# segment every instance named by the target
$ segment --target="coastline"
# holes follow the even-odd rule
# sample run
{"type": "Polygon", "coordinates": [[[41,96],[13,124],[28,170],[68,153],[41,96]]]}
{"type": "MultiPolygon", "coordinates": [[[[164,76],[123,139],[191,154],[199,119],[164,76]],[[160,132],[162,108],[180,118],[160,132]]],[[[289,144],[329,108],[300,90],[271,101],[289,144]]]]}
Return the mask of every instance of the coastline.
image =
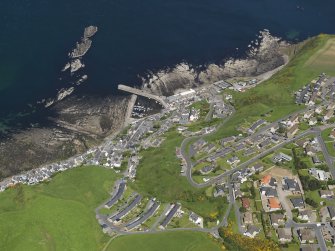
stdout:
{"type": "MultiPolygon", "coordinates": [[[[64,155],[62,150],[57,154],[55,154],[57,160],[65,159],[74,155],[82,153],[93,147],[97,146],[107,138],[113,137],[123,130],[131,122],[131,112],[136,100],[134,96],[124,96],[121,100],[122,104],[114,98],[109,98],[91,103],[83,98],[78,99],[79,103],[72,98],[66,99],[53,107],[58,115],[52,119],[57,127],[45,128],[45,130],[50,130],[48,138],[41,139],[42,142],[54,141],[53,145],[59,145],[56,149],[60,149],[62,145],[71,150],[64,155]],[[55,134],[55,130],[61,132],[55,134]],[[55,137],[60,139],[56,142],[55,137]]],[[[158,87],[162,82],[165,88],[173,89],[172,95],[177,89],[174,83],[178,82],[179,87],[186,89],[201,87],[205,86],[219,80],[228,79],[223,75],[221,79],[221,72],[213,79],[200,83],[191,83],[188,79],[186,82],[180,79],[184,76],[178,77],[174,71],[171,82],[167,76],[164,81],[162,77],[159,81],[158,87]]],[[[266,31],[264,38],[265,44],[260,43],[260,47],[264,47],[261,51],[260,55],[256,55],[260,60],[262,56],[268,56],[267,51],[273,47],[277,48],[275,55],[282,58],[283,54],[279,52],[280,46],[278,38],[270,36],[266,31]]],[[[280,58],[278,62],[284,62],[284,64],[259,75],[263,77],[263,81],[269,78],[284,66],[288,61],[280,58]]],[[[47,161],[43,161],[39,158],[34,159],[34,166],[40,166],[46,163],[51,163],[54,161],[50,157],[47,161]]],[[[40,147],[41,143],[35,140],[36,146],[31,149],[38,149],[39,155],[43,155],[47,153],[40,147]]],[[[252,62],[256,59],[236,59],[237,64],[252,62]]],[[[30,137],[35,134],[31,132],[31,136],[25,137],[25,143],[21,146],[22,152],[27,143],[32,142],[30,137]]],[[[15,166],[25,166],[24,170],[31,169],[28,162],[21,162],[15,166]]],[[[6,175],[1,175],[6,177],[17,172],[15,167],[6,175]]],[[[148,89],[146,85],[143,85],[143,89],[155,93],[153,89],[148,89]]],[[[233,67],[234,63],[232,59],[229,60],[229,67],[233,67]]],[[[189,72],[194,73],[193,69],[185,68],[189,72]]],[[[243,77],[255,77],[254,75],[250,76],[246,76],[246,74],[242,74],[243,77]]],[[[251,48],[249,54],[257,49],[251,48]]],[[[13,150],[16,143],[14,142],[11,147],[13,150]]],[[[0,153],[6,154],[0,147],[0,153]]],[[[34,128],[29,131],[40,130],[34,128]]],[[[199,76],[204,72],[198,72],[199,76]]],[[[15,139],[21,140],[20,136],[15,139]]],[[[19,152],[15,155],[20,156],[19,152]]],[[[285,46],[291,46],[286,43],[285,46]]],[[[55,153],[55,150],[50,150],[55,153]]],[[[22,159],[23,157],[17,157],[22,159]]]]}

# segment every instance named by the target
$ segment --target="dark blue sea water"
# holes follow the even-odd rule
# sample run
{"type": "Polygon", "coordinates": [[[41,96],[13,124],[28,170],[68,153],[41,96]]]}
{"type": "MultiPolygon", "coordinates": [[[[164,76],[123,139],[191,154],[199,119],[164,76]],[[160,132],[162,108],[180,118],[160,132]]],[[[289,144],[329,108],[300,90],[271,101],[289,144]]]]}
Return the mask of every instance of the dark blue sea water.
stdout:
{"type": "Polygon", "coordinates": [[[60,88],[68,86],[67,81],[59,81],[60,71],[67,60],[67,53],[81,37],[84,27],[92,24],[100,28],[93,40],[93,46],[85,57],[85,72],[89,77],[88,81],[76,89],[75,94],[105,95],[110,94],[119,95],[116,89],[117,84],[122,83],[133,85],[140,85],[139,75],[143,76],[150,70],[154,71],[184,61],[197,65],[220,61],[229,56],[239,56],[260,29],[269,29],[271,33],[289,40],[301,40],[320,33],[335,33],[335,1],[330,0],[163,0],[50,0],[0,0],[0,122],[10,127],[20,126],[24,122],[39,122],[47,115],[48,110],[39,109],[32,115],[33,108],[38,100],[55,95],[60,88]]]}

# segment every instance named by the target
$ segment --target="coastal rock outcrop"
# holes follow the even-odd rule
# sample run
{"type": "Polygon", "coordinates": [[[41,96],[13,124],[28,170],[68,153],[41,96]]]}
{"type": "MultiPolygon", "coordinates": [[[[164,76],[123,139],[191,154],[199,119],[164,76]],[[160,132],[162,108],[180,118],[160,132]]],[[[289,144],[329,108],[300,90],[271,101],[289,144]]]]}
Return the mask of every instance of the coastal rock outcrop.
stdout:
{"type": "Polygon", "coordinates": [[[285,56],[282,52],[282,48],[287,45],[286,43],[281,41],[279,37],[272,36],[268,30],[263,30],[249,46],[249,50],[246,54],[246,58],[242,59],[228,59],[222,64],[209,64],[203,69],[192,66],[186,63],[178,64],[174,68],[161,70],[156,73],[151,73],[145,78],[143,78],[143,88],[156,94],[163,95],[171,95],[177,88],[190,88],[192,87],[215,82],[224,78],[251,76],[256,76],[272,70],[284,64],[285,62],[285,56]]]}

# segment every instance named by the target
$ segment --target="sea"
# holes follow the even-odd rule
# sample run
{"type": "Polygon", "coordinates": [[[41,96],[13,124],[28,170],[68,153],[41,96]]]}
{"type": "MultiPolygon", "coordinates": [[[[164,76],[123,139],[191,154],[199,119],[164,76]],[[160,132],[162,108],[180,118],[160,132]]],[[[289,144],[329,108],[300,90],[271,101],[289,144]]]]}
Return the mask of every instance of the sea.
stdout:
{"type": "Polygon", "coordinates": [[[335,33],[335,1],[331,0],[175,0],[33,0],[1,0],[0,8],[0,134],[36,124],[43,125],[52,112],[52,108],[46,108],[37,102],[50,97],[54,97],[62,89],[71,86],[71,77],[65,77],[60,71],[69,59],[68,54],[80,39],[86,26],[95,25],[99,30],[93,38],[93,45],[83,59],[85,66],[83,70],[88,76],[88,80],[76,88],[72,95],[85,96],[124,95],[117,90],[117,85],[121,83],[132,86],[142,85],[141,77],[147,76],[149,72],[154,72],[184,62],[197,66],[212,63],[221,63],[229,57],[244,57],[250,41],[254,40],[260,30],[268,29],[272,34],[291,42],[297,42],[321,33],[335,33]]]}

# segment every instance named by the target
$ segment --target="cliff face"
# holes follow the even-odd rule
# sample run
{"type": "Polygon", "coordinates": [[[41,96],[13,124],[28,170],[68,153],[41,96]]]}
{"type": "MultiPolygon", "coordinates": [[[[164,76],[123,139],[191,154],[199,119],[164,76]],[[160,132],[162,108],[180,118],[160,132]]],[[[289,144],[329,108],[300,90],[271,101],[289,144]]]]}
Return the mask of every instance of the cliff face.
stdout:
{"type": "Polygon", "coordinates": [[[93,145],[98,144],[107,135],[121,129],[124,122],[124,114],[126,113],[129,97],[107,97],[103,98],[85,97],[70,97],[52,107],[55,112],[55,116],[49,119],[53,125],[47,128],[33,128],[14,134],[8,139],[0,143],[0,178],[14,174],[24,170],[35,168],[45,163],[58,161],[83,152],[93,145]]]}
{"type": "Polygon", "coordinates": [[[150,74],[147,78],[143,79],[143,88],[156,94],[165,95],[172,95],[177,88],[190,88],[204,84],[208,84],[225,78],[251,76],[256,76],[276,68],[286,63],[281,48],[286,45],[278,38],[271,35],[267,30],[260,32],[258,40],[254,41],[249,50],[245,59],[229,59],[223,65],[212,64],[208,65],[205,70],[199,70],[186,63],[179,64],[175,68],[162,70],[154,74],[150,74]]]}

